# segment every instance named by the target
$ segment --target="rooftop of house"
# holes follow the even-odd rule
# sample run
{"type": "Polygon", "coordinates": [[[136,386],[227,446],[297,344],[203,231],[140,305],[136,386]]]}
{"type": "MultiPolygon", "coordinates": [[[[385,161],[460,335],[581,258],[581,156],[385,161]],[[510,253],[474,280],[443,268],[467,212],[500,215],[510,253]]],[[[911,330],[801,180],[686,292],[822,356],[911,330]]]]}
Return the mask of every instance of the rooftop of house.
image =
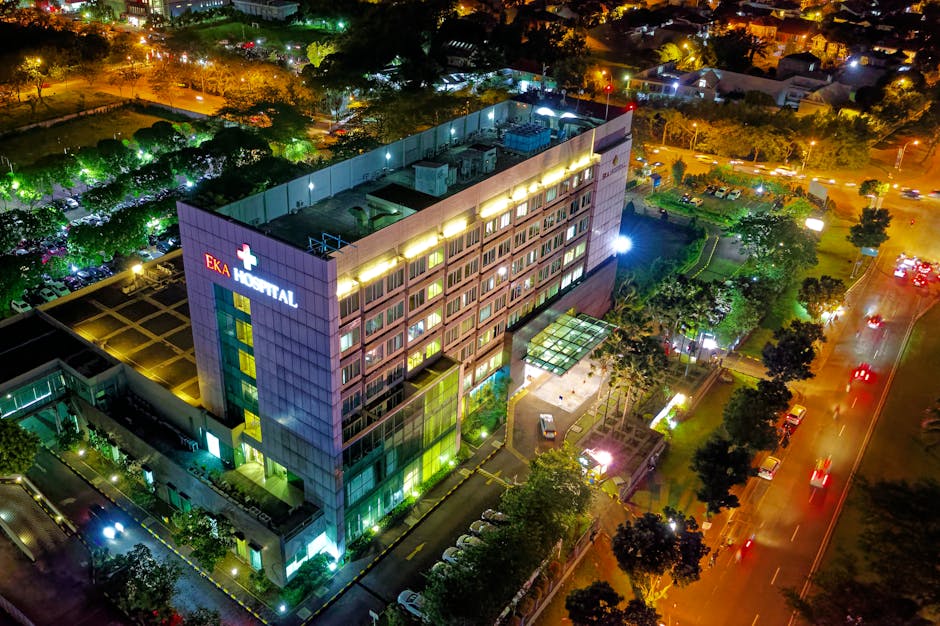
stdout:
{"type": "Polygon", "coordinates": [[[36,368],[58,359],[86,378],[92,378],[112,368],[117,362],[62,328],[39,312],[14,317],[0,323],[0,385],[36,368]]]}

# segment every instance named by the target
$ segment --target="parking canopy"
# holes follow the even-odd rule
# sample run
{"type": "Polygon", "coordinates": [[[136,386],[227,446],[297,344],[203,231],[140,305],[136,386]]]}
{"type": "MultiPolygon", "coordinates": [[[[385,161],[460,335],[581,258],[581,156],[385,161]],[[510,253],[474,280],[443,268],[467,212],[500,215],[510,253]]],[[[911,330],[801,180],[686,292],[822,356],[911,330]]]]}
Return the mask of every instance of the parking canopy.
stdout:
{"type": "Polygon", "coordinates": [[[578,315],[562,314],[560,317],[536,335],[530,342],[525,359],[526,363],[558,375],[563,375],[605,339],[615,327],[610,324],[583,314],[578,315]]]}

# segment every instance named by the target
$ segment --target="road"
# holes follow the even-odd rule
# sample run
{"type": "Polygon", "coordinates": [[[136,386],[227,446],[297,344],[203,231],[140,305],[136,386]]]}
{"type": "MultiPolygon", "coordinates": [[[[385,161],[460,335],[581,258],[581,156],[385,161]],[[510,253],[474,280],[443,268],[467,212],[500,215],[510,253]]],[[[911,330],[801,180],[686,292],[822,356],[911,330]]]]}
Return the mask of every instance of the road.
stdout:
{"type": "Polygon", "coordinates": [[[43,448],[39,452],[35,463],[28,476],[84,534],[90,543],[108,548],[110,554],[122,554],[139,542],[148,546],[159,561],[167,558],[181,565],[182,575],[178,584],[175,605],[187,613],[199,607],[205,607],[218,610],[224,622],[231,626],[248,626],[257,623],[248,614],[211,583],[200,576],[148,532],[121,511],[56,458],[43,448]],[[95,503],[101,505],[116,519],[124,524],[127,533],[113,540],[107,540],[102,536],[98,522],[89,516],[89,506],[95,503]]]}
{"type": "Polygon", "coordinates": [[[724,624],[787,625],[792,614],[780,592],[785,588],[801,590],[810,572],[816,565],[838,516],[852,470],[860,460],[890,384],[891,374],[917,312],[927,305],[926,293],[891,276],[892,259],[886,259],[864,279],[851,306],[828,339],[834,346],[812,380],[792,386],[799,402],[809,408],[805,419],[792,436],[790,446],[775,453],[783,461],[773,482],[753,477],[743,492],[741,508],[734,512],[718,537],[714,529],[708,539],[713,548],[728,538],[735,544],[720,551],[715,567],[706,569],[700,582],[684,589],[673,589],[662,607],[666,624],[724,624]],[[809,481],[816,459],[832,457],[832,479],[827,489],[811,488],[809,481]],[[855,382],[845,391],[852,371],[861,362],[870,363],[877,377],[869,384],[855,382]],[[868,316],[877,312],[887,321],[881,329],[870,329],[865,322],[868,316]],[[743,541],[753,535],[755,545],[738,561],[737,555],[743,541]],[[841,409],[837,418],[833,417],[837,406],[841,409]]]}

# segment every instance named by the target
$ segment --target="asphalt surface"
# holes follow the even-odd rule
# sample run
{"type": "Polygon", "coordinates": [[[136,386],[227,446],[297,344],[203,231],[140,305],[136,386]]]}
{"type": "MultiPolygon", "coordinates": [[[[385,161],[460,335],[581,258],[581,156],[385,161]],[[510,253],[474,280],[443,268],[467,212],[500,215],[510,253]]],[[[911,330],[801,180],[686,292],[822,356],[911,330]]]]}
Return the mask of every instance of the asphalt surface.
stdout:
{"type": "MultiPolygon", "coordinates": [[[[700,582],[686,588],[672,590],[663,606],[665,624],[702,625],[728,624],[789,625],[792,613],[780,591],[785,588],[801,590],[822,556],[849,485],[848,478],[860,460],[885,397],[908,331],[916,315],[928,304],[927,292],[891,276],[891,258],[870,274],[858,288],[853,305],[830,332],[831,349],[812,380],[792,386],[799,402],[809,408],[805,419],[792,435],[789,447],[773,453],[783,461],[773,481],[753,477],[743,492],[742,505],[724,526],[717,525],[706,535],[712,548],[724,544],[714,567],[705,569],[700,582]],[[825,488],[815,488],[808,484],[817,458],[832,457],[831,483],[825,488]],[[854,382],[847,387],[853,369],[863,362],[869,363],[876,375],[870,383],[854,382]],[[886,321],[881,329],[869,329],[865,320],[874,313],[882,314],[886,321]],[[739,553],[746,538],[753,537],[754,544],[747,552],[739,553]]],[[[909,416],[886,416],[882,419],[904,419],[909,416]]]]}

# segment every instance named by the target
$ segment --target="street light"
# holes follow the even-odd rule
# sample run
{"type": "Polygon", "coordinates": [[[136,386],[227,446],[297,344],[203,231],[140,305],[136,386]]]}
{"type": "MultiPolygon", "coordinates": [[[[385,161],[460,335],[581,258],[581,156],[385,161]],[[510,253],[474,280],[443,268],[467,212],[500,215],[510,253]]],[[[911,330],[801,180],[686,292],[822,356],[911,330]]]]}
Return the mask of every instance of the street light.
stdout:
{"type": "Polygon", "coordinates": [[[897,156],[895,167],[898,172],[902,171],[901,170],[901,164],[907,148],[911,144],[915,145],[919,145],[919,140],[916,139],[907,141],[899,150],[897,156]]]}
{"type": "Polygon", "coordinates": [[[809,149],[805,152],[801,167],[801,174],[805,170],[805,166],[810,157],[813,148],[816,144],[816,140],[812,140],[809,144],[809,149]]]}
{"type": "Polygon", "coordinates": [[[698,128],[697,123],[693,123],[694,133],[693,138],[690,144],[690,150],[694,151],[697,140],[698,128]]]}
{"type": "Polygon", "coordinates": [[[610,95],[613,89],[613,86],[609,81],[604,88],[606,95],[605,115],[604,120],[608,119],[609,103],[610,99],[610,95]]]}

